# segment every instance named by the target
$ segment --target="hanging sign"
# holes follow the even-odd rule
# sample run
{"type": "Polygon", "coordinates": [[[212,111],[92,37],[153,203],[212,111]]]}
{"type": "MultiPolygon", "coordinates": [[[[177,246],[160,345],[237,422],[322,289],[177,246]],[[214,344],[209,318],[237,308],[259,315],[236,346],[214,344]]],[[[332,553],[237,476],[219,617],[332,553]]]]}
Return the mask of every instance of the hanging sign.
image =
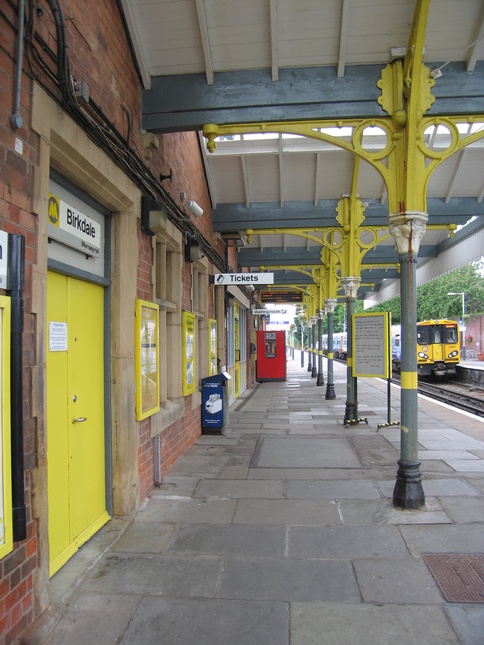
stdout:
{"type": "Polygon", "coordinates": [[[213,283],[217,286],[229,286],[236,285],[238,286],[262,284],[274,284],[274,273],[230,273],[228,274],[214,274],[213,279],[213,283]]]}
{"type": "Polygon", "coordinates": [[[252,314],[257,315],[264,315],[279,314],[283,315],[287,313],[287,309],[267,309],[263,308],[265,309],[254,309],[252,310],[252,314]]]}
{"type": "Polygon", "coordinates": [[[267,303],[276,304],[281,303],[302,302],[302,295],[303,295],[301,291],[276,291],[272,292],[260,292],[260,303],[267,303]]]}

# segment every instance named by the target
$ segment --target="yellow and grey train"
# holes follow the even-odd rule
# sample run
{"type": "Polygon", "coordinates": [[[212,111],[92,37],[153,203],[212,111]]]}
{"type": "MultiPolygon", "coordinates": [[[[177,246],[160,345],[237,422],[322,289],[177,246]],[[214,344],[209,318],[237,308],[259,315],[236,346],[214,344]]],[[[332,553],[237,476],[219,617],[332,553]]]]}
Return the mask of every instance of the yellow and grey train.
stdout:
{"type": "MultiPolygon", "coordinates": [[[[456,375],[456,368],[460,361],[460,348],[459,327],[456,321],[445,319],[427,320],[417,323],[417,368],[419,377],[444,377],[456,375]]],[[[392,368],[397,373],[401,371],[401,359],[400,326],[392,326],[392,368]]]]}

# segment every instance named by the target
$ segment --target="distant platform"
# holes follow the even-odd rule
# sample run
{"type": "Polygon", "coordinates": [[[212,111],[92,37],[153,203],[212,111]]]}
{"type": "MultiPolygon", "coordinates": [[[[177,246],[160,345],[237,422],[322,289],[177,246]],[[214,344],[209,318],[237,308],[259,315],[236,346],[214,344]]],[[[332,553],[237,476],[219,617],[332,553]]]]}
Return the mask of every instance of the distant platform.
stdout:
{"type": "Polygon", "coordinates": [[[484,362],[476,360],[467,360],[461,362],[457,367],[457,375],[459,380],[476,384],[484,387],[484,362]]]}

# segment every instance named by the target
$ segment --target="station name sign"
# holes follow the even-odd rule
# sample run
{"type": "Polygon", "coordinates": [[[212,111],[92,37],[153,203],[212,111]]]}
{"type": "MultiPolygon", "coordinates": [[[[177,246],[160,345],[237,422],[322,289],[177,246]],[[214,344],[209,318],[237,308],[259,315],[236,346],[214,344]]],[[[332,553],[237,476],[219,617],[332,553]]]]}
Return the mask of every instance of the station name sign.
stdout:
{"type": "Polygon", "coordinates": [[[213,279],[213,283],[218,286],[237,285],[237,286],[261,284],[274,284],[274,273],[230,273],[228,274],[214,274],[213,279]]]}
{"type": "Polygon", "coordinates": [[[88,255],[95,256],[100,255],[101,239],[101,228],[100,224],[81,212],[52,193],[49,193],[48,212],[49,236],[59,241],[88,255]]]}

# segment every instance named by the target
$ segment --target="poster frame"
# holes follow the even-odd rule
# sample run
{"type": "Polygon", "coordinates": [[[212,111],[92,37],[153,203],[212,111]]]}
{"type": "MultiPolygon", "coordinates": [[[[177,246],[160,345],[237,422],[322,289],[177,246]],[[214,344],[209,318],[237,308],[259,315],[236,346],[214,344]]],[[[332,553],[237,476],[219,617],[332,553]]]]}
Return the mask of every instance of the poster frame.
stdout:
{"type": "Polygon", "coordinates": [[[11,439],[10,364],[11,306],[11,299],[6,296],[0,296],[0,367],[1,371],[0,378],[1,390],[0,395],[1,399],[0,422],[0,462],[2,469],[0,483],[0,521],[2,525],[0,529],[0,560],[13,550],[12,488],[11,473],[11,439]]]}
{"type": "Polygon", "coordinates": [[[208,319],[208,376],[216,375],[218,373],[217,366],[217,321],[214,319],[208,319]],[[212,333],[215,336],[212,339],[212,333]]]}
{"type": "Polygon", "coordinates": [[[183,396],[188,396],[196,391],[196,378],[197,352],[196,339],[195,314],[187,311],[182,311],[182,390],[183,396]]]}
{"type": "Polygon", "coordinates": [[[353,377],[387,378],[389,373],[388,346],[389,325],[387,312],[377,312],[375,313],[364,313],[354,314],[352,318],[352,369],[353,377]],[[357,348],[358,340],[361,333],[359,322],[364,320],[366,325],[370,320],[373,321],[373,327],[378,326],[382,333],[381,346],[379,343],[378,348],[381,353],[381,357],[382,371],[377,371],[368,367],[357,348]]]}
{"type": "Polygon", "coordinates": [[[160,371],[159,348],[159,306],[155,303],[136,298],[135,329],[136,344],[135,349],[136,406],[136,419],[139,421],[148,417],[159,411],[160,407],[160,371]],[[155,359],[156,363],[155,370],[150,372],[150,376],[154,376],[156,402],[152,405],[145,406],[144,402],[148,399],[147,384],[147,379],[143,379],[143,350],[142,343],[143,333],[147,331],[148,316],[152,319],[148,322],[154,322],[155,327],[152,336],[156,343],[155,350],[155,359]]]}

